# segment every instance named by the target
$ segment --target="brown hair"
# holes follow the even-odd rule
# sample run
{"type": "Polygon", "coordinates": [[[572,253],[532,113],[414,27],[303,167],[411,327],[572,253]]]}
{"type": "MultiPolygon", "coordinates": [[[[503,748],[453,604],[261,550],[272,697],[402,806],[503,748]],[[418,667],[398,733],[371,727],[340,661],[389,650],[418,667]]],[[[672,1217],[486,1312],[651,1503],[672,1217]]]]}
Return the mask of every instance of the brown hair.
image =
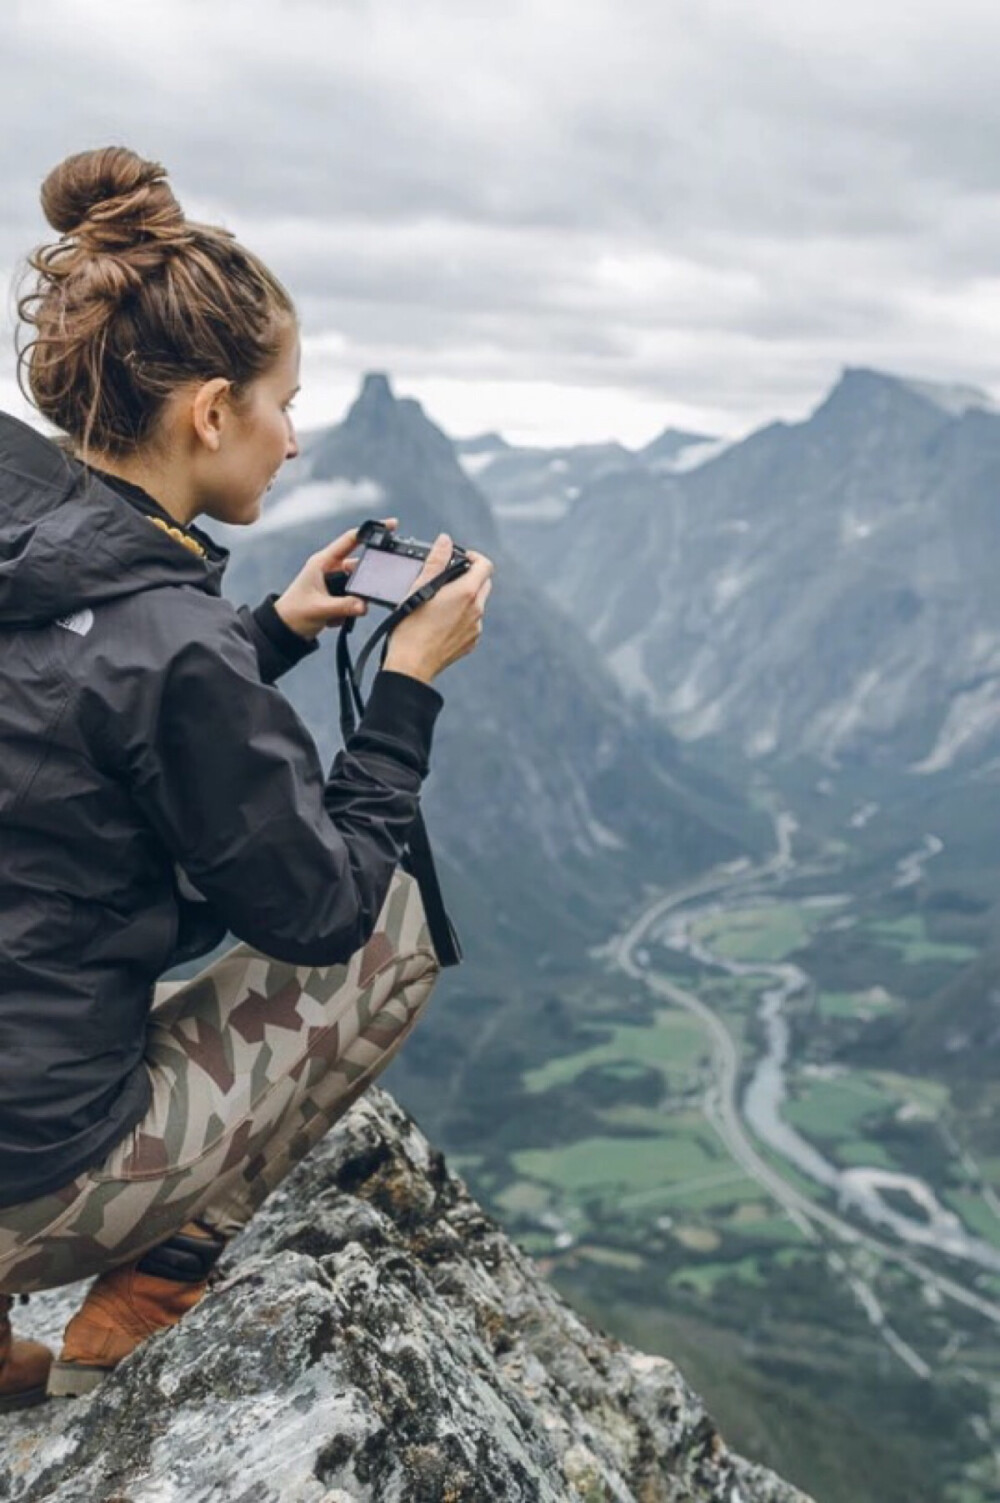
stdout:
{"type": "Polygon", "coordinates": [[[165,168],[123,147],[108,147],[71,155],[49,173],[41,186],[41,206],[50,225],[62,235],[57,243],[41,246],[28,257],[25,275],[37,273],[33,289],[17,299],[18,315],[36,334],[26,346],[17,339],[18,379],[23,395],[87,454],[92,446],[115,457],[135,450],[153,436],[164,401],[180,384],[223,376],[233,383],[232,396],[239,403],[248,384],[266,370],[279,353],[283,326],[296,315],[291,297],[276,277],[226,229],[187,221],[166,180],[165,168]]]}

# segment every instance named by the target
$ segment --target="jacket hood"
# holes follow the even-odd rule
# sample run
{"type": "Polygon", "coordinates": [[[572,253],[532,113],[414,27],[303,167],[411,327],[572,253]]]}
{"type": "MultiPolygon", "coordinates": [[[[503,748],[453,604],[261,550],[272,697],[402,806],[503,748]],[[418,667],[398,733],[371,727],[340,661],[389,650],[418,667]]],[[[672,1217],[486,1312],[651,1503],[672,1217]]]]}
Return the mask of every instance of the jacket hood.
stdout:
{"type": "Polygon", "coordinates": [[[180,529],[150,497],[148,505],[120,496],[97,475],[26,423],[0,411],[0,627],[37,626],[106,601],[168,585],[189,584],[219,596],[229,552],[195,526],[180,529]],[[165,521],[204,550],[203,556],[165,530],[165,521]]]}

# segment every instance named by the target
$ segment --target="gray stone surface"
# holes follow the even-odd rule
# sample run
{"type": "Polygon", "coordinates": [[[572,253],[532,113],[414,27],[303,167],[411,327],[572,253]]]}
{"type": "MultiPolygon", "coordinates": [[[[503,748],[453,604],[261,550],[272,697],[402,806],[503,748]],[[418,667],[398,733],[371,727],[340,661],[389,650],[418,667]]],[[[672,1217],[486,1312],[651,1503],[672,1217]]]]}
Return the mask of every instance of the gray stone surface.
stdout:
{"type": "MultiPolygon", "coordinates": [[[[809,1503],[802,1493],[729,1452],[702,1404],[670,1361],[640,1353],[596,1332],[577,1317],[476,1203],[404,1112],[387,1095],[373,1090],[269,1200],[225,1256],[222,1281],[178,1326],[147,1341],[87,1399],[58,1401],[0,1420],[0,1498],[21,1503],[481,1503],[491,1501],[613,1503],[809,1503]]],[[[37,1295],[14,1312],[17,1330],[56,1342],[83,1289],[37,1295]]]]}

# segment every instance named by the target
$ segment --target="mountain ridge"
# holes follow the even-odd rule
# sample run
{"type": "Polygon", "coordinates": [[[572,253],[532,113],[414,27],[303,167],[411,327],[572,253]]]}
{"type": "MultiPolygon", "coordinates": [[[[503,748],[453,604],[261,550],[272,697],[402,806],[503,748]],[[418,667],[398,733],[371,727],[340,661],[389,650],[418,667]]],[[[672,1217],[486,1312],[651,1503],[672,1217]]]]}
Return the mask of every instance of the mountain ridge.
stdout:
{"type": "MultiPolygon", "coordinates": [[[[656,475],[638,468],[592,479],[558,518],[534,519],[529,505],[497,513],[503,534],[604,652],[626,690],[660,713],[684,742],[719,737],[751,758],[810,756],[833,766],[846,759],[880,766],[902,764],[916,774],[984,765],[1000,756],[1000,702],[992,687],[1000,676],[1000,614],[989,561],[1000,538],[1000,416],[986,394],[849,366],[822,402],[801,423],[770,422],[687,473],[656,475]],[[600,583],[594,556],[598,532],[613,509],[620,531],[636,541],[636,561],[627,582],[619,582],[599,619],[587,609],[600,583]],[[640,615],[636,595],[649,605],[640,615]]],[[[489,495],[490,470],[478,477],[489,495]]]]}

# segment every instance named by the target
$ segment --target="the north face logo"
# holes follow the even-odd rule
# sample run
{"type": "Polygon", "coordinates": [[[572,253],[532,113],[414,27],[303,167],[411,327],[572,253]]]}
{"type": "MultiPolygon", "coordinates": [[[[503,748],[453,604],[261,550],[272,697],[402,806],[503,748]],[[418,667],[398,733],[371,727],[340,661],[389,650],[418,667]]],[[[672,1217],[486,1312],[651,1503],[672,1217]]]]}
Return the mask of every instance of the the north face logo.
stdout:
{"type": "Polygon", "coordinates": [[[94,623],[94,614],[90,608],[86,608],[81,611],[63,618],[57,618],[55,624],[79,635],[84,636],[88,634],[94,623]]]}

